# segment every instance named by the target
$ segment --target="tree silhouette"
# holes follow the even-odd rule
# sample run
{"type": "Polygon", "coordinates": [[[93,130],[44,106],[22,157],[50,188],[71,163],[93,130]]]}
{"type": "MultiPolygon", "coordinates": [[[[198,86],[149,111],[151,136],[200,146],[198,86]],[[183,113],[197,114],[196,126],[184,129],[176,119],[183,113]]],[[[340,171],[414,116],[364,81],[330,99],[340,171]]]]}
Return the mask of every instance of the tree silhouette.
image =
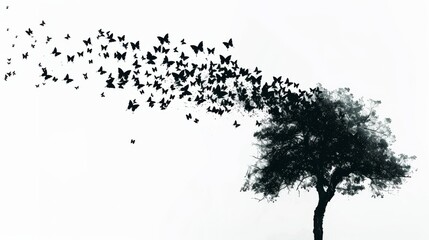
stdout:
{"type": "Polygon", "coordinates": [[[389,127],[390,119],[380,120],[374,108],[382,102],[373,100],[365,101],[361,99],[356,101],[348,88],[343,88],[333,91],[329,91],[319,86],[311,100],[291,103],[287,102],[280,105],[280,111],[270,115],[260,130],[253,135],[257,138],[260,152],[256,164],[249,167],[242,191],[253,191],[269,201],[275,201],[282,189],[308,189],[315,187],[318,194],[318,203],[314,212],[313,225],[314,240],[323,240],[323,219],[327,204],[337,191],[343,194],[354,195],[369,185],[374,197],[383,197],[383,193],[399,186],[410,173],[410,167],[407,163],[412,157],[402,154],[397,155],[389,148],[395,139],[389,127]]]}

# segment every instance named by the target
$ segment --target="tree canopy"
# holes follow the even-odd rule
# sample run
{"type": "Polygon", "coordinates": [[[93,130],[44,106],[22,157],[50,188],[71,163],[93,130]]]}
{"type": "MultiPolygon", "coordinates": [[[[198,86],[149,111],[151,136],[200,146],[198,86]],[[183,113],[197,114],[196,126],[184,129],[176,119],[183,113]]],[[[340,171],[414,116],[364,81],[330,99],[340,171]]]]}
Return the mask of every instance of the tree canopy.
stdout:
{"type": "Polygon", "coordinates": [[[257,138],[260,152],[257,163],[249,167],[242,191],[250,190],[263,195],[265,199],[273,201],[278,197],[281,190],[286,188],[305,189],[315,187],[319,193],[327,194],[328,202],[337,191],[343,194],[353,195],[369,186],[374,197],[382,196],[385,191],[399,186],[410,173],[410,166],[406,161],[412,157],[402,154],[396,154],[391,148],[394,138],[389,126],[391,119],[379,119],[375,109],[381,102],[372,100],[355,99],[348,88],[343,88],[333,91],[329,91],[319,86],[311,100],[291,103],[287,101],[280,105],[280,111],[270,115],[260,130],[253,135],[257,138]]]}

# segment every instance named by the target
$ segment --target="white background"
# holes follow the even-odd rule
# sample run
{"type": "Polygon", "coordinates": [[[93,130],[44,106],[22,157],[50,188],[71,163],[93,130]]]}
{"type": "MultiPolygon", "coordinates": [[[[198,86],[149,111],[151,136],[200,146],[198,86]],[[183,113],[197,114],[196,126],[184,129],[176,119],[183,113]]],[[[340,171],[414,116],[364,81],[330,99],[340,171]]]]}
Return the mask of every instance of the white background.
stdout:
{"type": "MultiPolygon", "coordinates": [[[[88,36],[94,36],[100,27],[126,36],[130,40],[141,40],[141,48],[149,50],[159,36],[168,32],[175,41],[185,38],[192,45],[203,39],[205,43],[222,49],[221,42],[233,38],[235,47],[232,54],[243,66],[262,69],[266,79],[283,74],[307,88],[320,81],[326,88],[349,87],[356,96],[381,100],[380,115],[392,118],[392,130],[396,136],[395,151],[418,156],[412,165],[419,170],[403,185],[401,190],[388,195],[383,199],[371,199],[368,192],[352,197],[336,195],[328,206],[324,226],[326,239],[428,239],[427,225],[428,207],[428,125],[429,7],[424,1],[287,1],[61,1],[2,1],[0,7],[1,75],[9,69],[5,58],[15,54],[14,67],[18,75],[7,82],[0,81],[0,239],[223,239],[312,239],[312,218],[317,199],[316,191],[283,193],[276,203],[258,202],[253,194],[240,192],[248,165],[254,162],[256,153],[253,120],[242,118],[243,126],[235,130],[231,124],[238,114],[217,119],[199,112],[201,122],[197,125],[185,120],[184,114],[196,110],[178,106],[164,112],[141,107],[133,114],[124,110],[128,100],[127,92],[112,92],[107,98],[100,98],[101,85],[81,84],[78,92],[70,86],[51,86],[37,89],[33,86],[41,72],[38,68],[20,60],[20,54],[30,47],[25,44],[25,30],[29,27],[61,39],[67,32],[72,36],[70,48],[88,36]],[[44,29],[37,27],[41,20],[47,21],[44,29]],[[12,41],[18,44],[13,50],[9,45],[12,41]],[[131,138],[136,139],[136,145],[129,144],[131,138]]],[[[35,52],[29,60],[38,63],[48,52],[35,52]]]]}

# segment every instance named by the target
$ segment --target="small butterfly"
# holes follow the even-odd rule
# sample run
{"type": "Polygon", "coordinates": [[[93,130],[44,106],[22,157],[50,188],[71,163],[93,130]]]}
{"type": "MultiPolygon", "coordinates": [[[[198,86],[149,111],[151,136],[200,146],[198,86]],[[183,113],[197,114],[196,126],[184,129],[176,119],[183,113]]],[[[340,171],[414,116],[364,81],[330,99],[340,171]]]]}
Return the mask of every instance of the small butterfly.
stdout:
{"type": "Polygon", "coordinates": [[[77,52],[78,57],[83,57],[84,52],[83,51],[81,52],[77,52]]]}
{"type": "Polygon", "coordinates": [[[221,55],[220,56],[221,64],[225,64],[223,63],[229,64],[231,59],[231,55],[230,55],[226,57],[225,57],[221,55]]]}
{"type": "Polygon", "coordinates": [[[138,40],[137,42],[133,43],[134,42],[130,42],[131,46],[131,47],[133,51],[137,49],[140,49],[140,44],[138,40]]]}
{"type": "Polygon", "coordinates": [[[33,34],[32,30],[29,28],[29,29],[25,31],[29,36],[33,34]]]}
{"type": "Polygon", "coordinates": [[[53,53],[55,57],[56,57],[62,53],[58,52],[57,48],[55,47],[52,53],[52,55],[53,53]]]}
{"type": "Polygon", "coordinates": [[[65,80],[67,84],[73,81],[74,80],[70,78],[69,75],[70,74],[67,74],[64,79],[64,82],[65,80]]]}
{"type": "Polygon", "coordinates": [[[139,106],[140,105],[136,103],[136,100],[131,101],[130,99],[129,102],[127,110],[131,109],[133,113],[139,106]]]}
{"type": "Polygon", "coordinates": [[[161,52],[161,45],[157,47],[154,46],[154,48],[153,46],[155,53],[160,52],[161,52]]]}
{"type": "Polygon", "coordinates": [[[181,42],[182,45],[186,44],[185,39],[182,39],[181,42]]]}
{"type": "Polygon", "coordinates": [[[131,144],[135,144],[135,140],[133,139],[131,139],[131,144]]]}
{"type": "Polygon", "coordinates": [[[200,122],[199,121],[199,119],[195,118],[194,121],[196,123],[200,122]]]}
{"type": "Polygon", "coordinates": [[[79,88],[79,86],[75,86],[75,89],[78,90],[79,88]]]}
{"type": "Polygon", "coordinates": [[[87,53],[92,53],[92,49],[91,48],[87,48],[87,53]]]}
{"type": "Polygon", "coordinates": [[[159,36],[157,37],[161,44],[162,45],[165,43],[170,44],[169,37],[168,33],[163,37],[159,36]]]}
{"type": "Polygon", "coordinates": [[[123,37],[119,36],[118,37],[119,42],[125,41],[125,35],[121,36],[123,37]]]}
{"type": "Polygon", "coordinates": [[[201,41],[197,46],[195,45],[191,45],[191,47],[195,53],[196,54],[198,54],[199,50],[200,52],[204,52],[203,45],[203,41],[201,41]]]}
{"type": "Polygon", "coordinates": [[[87,62],[89,62],[89,64],[93,64],[93,60],[91,59],[87,62]]]}
{"type": "Polygon", "coordinates": [[[92,45],[91,40],[89,37],[87,40],[83,40],[83,41],[86,46],[91,45],[92,45]]]}
{"type": "Polygon", "coordinates": [[[69,40],[67,39],[70,39],[70,35],[68,33],[65,38],[65,39],[69,40]]]}
{"type": "Polygon", "coordinates": [[[123,60],[125,61],[126,53],[128,52],[125,52],[121,54],[121,53],[117,51],[114,55],[114,57],[118,59],[118,61],[122,59],[123,60]]]}
{"type": "Polygon", "coordinates": [[[118,79],[128,79],[129,76],[131,72],[131,70],[128,70],[124,72],[121,68],[118,68],[118,79]]]}
{"type": "Polygon", "coordinates": [[[74,62],[74,57],[76,56],[72,55],[72,56],[67,55],[67,62],[74,62]]]}
{"type": "Polygon", "coordinates": [[[28,52],[24,53],[26,54],[22,54],[23,59],[27,59],[28,55],[28,52]]]}
{"type": "Polygon", "coordinates": [[[180,60],[181,58],[184,62],[185,61],[190,57],[186,56],[184,56],[186,55],[182,52],[180,56],[180,60]]]}
{"type": "Polygon", "coordinates": [[[187,120],[188,120],[192,119],[192,117],[191,113],[190,113],[186,115],[187,120]]]}
{"type": "Polygon", "coordinates": [[[45,26],[45,21],[43,19],[42,22],[41,21],[40,26],[45,26]]]}
{"type": "Polygon", "coordinates": [[[101,45],[101,50],[104,51],[102,50],[107,50],[108,45],[101,45]]]}
{"type": "Polygon", "coordinates": [[[101,73],[99,74],[102,75],[106,73],[107,72],[103,70],[102,66],[100,66],[99,70],[97,72],[101,73]]]}
{"type": "Polygon", "coordinates": [[[260,123],[257,119],[256,121],[256,126],[261,126],[261,121],[260,123]]]}
{"type": "Polygon", "coordinates": [[[101,94],[101,97],[105,97],[105,95],[103,91],[101,94]]]}
{"type": "Polygon", "coordinates": [[[299,84],[300,83],[293,83],[294,87],[297,88],[298,88],[299,84]]]}
{"type": "Polygon", "coordinates": [[[262,72],[256,67],[254,71],[256,74],[260,74],[262,72]]]}
{"type": "Polygon", "coordinates": [[[214,54],[215,48],[209,49],[211,48],[207,48],[208,52],[208,54],[214,54]]]}
{"type": "Polygon", "coordinates": [[[237,128],[241,125],[239,124],[237,124],[239,123],[235,120],[233,124],[234,127],[237,128]]]}
{"type": "Polygon", "coordinates": [[[223,43],[228,50],[229,48],[234,46],[233,45],[232,39],[228,39],[230,40],[226,42],[223,42],[223,43]]]}

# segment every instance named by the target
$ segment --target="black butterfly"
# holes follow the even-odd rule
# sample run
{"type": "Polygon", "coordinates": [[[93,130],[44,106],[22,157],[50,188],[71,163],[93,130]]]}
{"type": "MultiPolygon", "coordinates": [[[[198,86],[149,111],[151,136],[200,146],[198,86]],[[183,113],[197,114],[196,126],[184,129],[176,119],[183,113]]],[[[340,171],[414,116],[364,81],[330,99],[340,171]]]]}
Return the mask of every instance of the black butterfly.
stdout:
{"type": "Polygon", "coordinates": [[[81,52],[77,52],[78,57],[83,57],[84,52],[83,51],[81,52]]]}
{"type": "Polygon", "coordinates": [[[155,60],[158,58],[154,55],[153,55],[149,52],[148,51],[146,57],[148,61],[148,64],[155,64],[154,60],[155,60]]]}
{"type": "Polygon", "coordinates": [[[125,41],[125,35],[121,36],[123,37],[119,36],[118,35],[118,39],[120,42],[125,41]]]}
{"type": "Polygon", "coordinates": [[[256,121],[256,126],[261,126],[261,121],[260,123],[257,119],[256,121]]]}
{"type": "Polygon", "coordinates": [[[107,50],[108,45],[101,45],[101,50],[104,51],[102,50],[107,50]]]}
{"type": "Polygon", "coordinates": [[[105,52],[104,54],[103,52],[103,55],[105,59],[108,58],[109,58],[110,54],[109,56],[109,52],[105,52]]]}
{"type": "Polygon", "coordinates": [[[162,53],[167,54],[168,53],[170,49],[168,49],[164,47],[162,47],[162,53]]]}
{"type": "Polygon", "coordinates": [[[281,84],[281,80],[282,76],[277,77],[273,76],[273,85],[277,83],[281,84]]]}
{"type": "Polygon", "coordinates": [[[122,45],[126,50],[128,47],[128,43],[123,43],[122,45]]]}
{"type": "Polygon", "coordinates": [[[131,70],[128,70],[124,72],[121,68],[118,68],[118,79],[128,79],[129,76],[131,72],[131,70]]]}
{"type": "Polygon", "coordinates": [[[41,76],[45,78],[45,80],[46,80],[52,77],[52,75],[48,75],[47,70],[46,68],[42,68],[43,73],[42,74],[41,76]]]}
{"type": "Polygon", "coordinates": [[[67,55],[67,61],[69,62],[73,62],[74,60],[74,55],[71,56],[67,55]]]}
{"type": "Polygon", "coordinates": [[[26,54],[22,54],[23,59],[27,59],[28,55],[28,52],[24,53],[26,54]]]}
{"type": "Polygon", "coordinates": [[[225,57],[221,55],[220,56],[221,64],[225,64],[223,63],[229,64],[231,59],[231,55],[230,55],[226,57],[225,57]]]}
{"type": "Polygon", "coordinates": [[[133,51],[137,49],[140,49],[140,45],[138,40],[137,42],[133,43],[134,42],[130,42],[131,46],[131,47],[133,51]]]}
{"type": "Polygon", "coordinates": [[[87,73],[83,73],[83,76],[86,81],[88,78],[88,77],[87,73]]]}
{"type": "Polygon", "coordinates": [[[198,46],[195,45],[191,45],[191,47],[195,53],[196,54],[198,54],[199,50],[200,52],[204,52],[203,45],[203,41],[202,41],[198,44],[198,46]]]}
{"type": "Polygon", "coordinates": [[[97,72],[101,73],[99,74],[102,75],[106,73],[107,72],[103,70],[102,66],[100,66],[99,70],[97,72]]]}
{"type": "Polygon", "coordinates": [[[90,53],[92,53],[92,49],[91,48],[87,48],[87,52],[90,53]]]}
{"type": "Polygon", "coordinates": [[[132,64],[135,68],[136,69],[140,68],[141,66],[138,62],[138,60],[134,60],[136,61],[132,64]]]}
{"type": "Polygon", "coordinates": [[[135,140],[133,139],[131,139],[131,144],[135,144],[135,140]]]}
{"type": "Polygon", "coordinates": [[[181,58],[184,62],[185,61],[190,57],[186,56],[184,56],[186,55],[182,52],[180,56],[180,60],[181,58]]]}
{"type": "Polygon", "coordinates": [[[177,48],[176,46],[173,50],[174,52],[178,52],[177,48]]]}
{"type": "Polygon", "coordinates": [[[163,37],[159,36],[157,37],[161,44],[162,45],[165,43],[170,44],[169,37],[168,33],[163,37]]]}
{"type": "Polygon", "coordinates": [[[45,24],[44,20],[42,20],[42,23],[41,21],[40,26],[44,26],[45,24]]]}
{"type": "Polygon", "coordinates": [[[260,74],[262,72],[256,67],[254,71],[256,74],[260,74]]]}
{"type": "Polygon", "coordinates": [[[64,82],[65,80],[67,84],[73,81],[74,80],[70,78],[69,75],[70,74],[67,74],[64,79],[64,82]]]}
{"type": "Polygon", "coordinates": [[[91,58],[89,61],[89,64],[93,64],[93,60],[91,58]]]}
{"type": "Polygon", "coordinates": [[[139,106],[140,105],[136,103],[136,100],[131,101],[130,99],[129,102],[127,110],[131,109],[133,113],[139,106]]]}
{"type": "Polygon", "coordinates": [[[29,36],[33,34],[32,30],[29,28],[29,29],[25,31],[29,36]]]}
{"type": "Polygon", "coordinates": [[[294,83],[294,87],[297,88],[298,88],[299,84],[300,83],[294,83]]]}
{"type": "Polygon", "coordinates": [[[238,124],[236,120],[235,120],[233,124],[234,127],[237,128],[241,125],[239,124],[238,124]]]}
{"type": "Polygon", "coordinates": [[[83,40],[83,41],[86,46],[91,45],[93,44],[91,44],[91,40],[89,37],[87,40],[83,40]]]}
{"type": "Polygon", "coordinates": [[[36,84],[35,87],[38,88],[39,88],[39,84],[36,84]]]}
{"type": "Polygon", "coordinates": [[[195,118],[194,121],[196,123],[200,122],[199,121],[199,119],[195,118]]]}
{"type": "Polygon", "coordinates": [[[46,43],[48,43],[52,38],[48,36],[47,37],[46,43]]]}
{"type": "Polygon", "coordinates": [[[215,48],[209,49],[211,48],[207,48],[208,52],[208,54],[214,54],[215,48]]]}
{"type": "Polygon", "coordinates": [[[185,40],[183,39],[182,38],[181,43],[182,45],[186,44],[185,40]]]}
{"type": "Polygon", "coordinates": [[[167,64],[167,68],[174,64],[176,62],[172,61],[169,61],[168,57],[166,56],[165,56],[162,64],[167,64]]]}
{"type": "Polygon", "coordinates": [[[125,61],[126,54],[127,52],[122,53],[122,54],[117,51],[114,56],[114,57],[118,59],[118,61],[122,59],[123,60],[125,61]]]}
{"type": "Polygon", "coordinates": [[[75,89],[78,90],[79,88],[79,86],[75,86],[75,89]]]}
{"type": "Polygon", "coordinates": [[[230,40],[227,42],[223,42],[223,43],[228,50],[229,48],[234,46],[233,45],[232,39],[228,39],[230,40]]]}
{"type": "Polygon", "coordinates": [[[160,52],[161,52],[161,45],[157,47],[153,46],[155,53],[160,52]]]}
{"type": "Polygon", "coordinates": [[[56,47],[55,47],[52,53],[52,54],[56,55],[54,56],[56,57],[62,53],[58,52],[56,47]]]}
{"type": "Polygon", "coordinates": [[[105,95],[103,91],[101,94],[101,97],[105,97],[105,95]]]}
{"type": "Polygon", "coordinates": [[[191,113],[190,113],[186,115],[187,120],[188,120],[192,119],[192,117],[191,113]]]}
{"type": "Polygon", "coordinates": [[[70,39],[70,35],[68,33],[65,38],[65,39],[69,40],[67,39],[70,39]]]}

